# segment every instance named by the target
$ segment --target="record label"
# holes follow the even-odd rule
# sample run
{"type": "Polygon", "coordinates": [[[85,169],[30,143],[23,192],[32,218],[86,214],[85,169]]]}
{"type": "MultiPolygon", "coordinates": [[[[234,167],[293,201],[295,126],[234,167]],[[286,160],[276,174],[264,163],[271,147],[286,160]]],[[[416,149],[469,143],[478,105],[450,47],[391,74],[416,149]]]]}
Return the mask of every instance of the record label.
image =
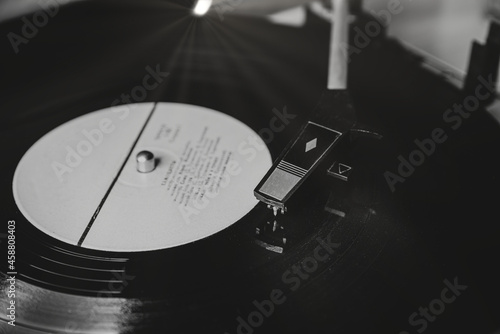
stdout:
{"type": "Polygon", "coordinates": [[[225,114],[198,106],[173,103],[143,103],[105,109],[82,116],[60,126],[43,137],[31,147],[18,164],[13,183],[14,196],[19,209],[34,226],[51,236],[67,243],[93,249],[108,251],[147,251],[173,247],[200,240],[226,228],[239,220],[258,203],[251,192],[272,164],[271,155],[265,144],[253,130],[241,122],[225,114]],[[149,170],[143,171],[137,157],[140,152],[151,154],[149,170]]]}

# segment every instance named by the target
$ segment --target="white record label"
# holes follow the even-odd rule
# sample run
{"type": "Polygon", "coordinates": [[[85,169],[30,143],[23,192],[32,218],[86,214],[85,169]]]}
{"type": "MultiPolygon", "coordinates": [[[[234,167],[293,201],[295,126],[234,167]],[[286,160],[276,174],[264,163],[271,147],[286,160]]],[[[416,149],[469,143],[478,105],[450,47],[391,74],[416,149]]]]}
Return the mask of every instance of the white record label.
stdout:
{"type": "Polygon", "coordinates": [[[58,127],[39,140],[31,147],[18,164],[13,181],[13,192],[18,207],[29,221],[40,230],[64,242],[88,248],[109,251],[148,251],[178,246],[205,238],[230,226],[247,214],[257,203],[252,191],[272,164],[270,153],[264,143],[254,131],[241,122],[225,114],[198,106],[172,103],[143,103],[105,109],[82,116],[58,127]],[[153,153],[155,161],[154,169],[149,173],[138,172],[136,157],[141,150],[153,153]]]}

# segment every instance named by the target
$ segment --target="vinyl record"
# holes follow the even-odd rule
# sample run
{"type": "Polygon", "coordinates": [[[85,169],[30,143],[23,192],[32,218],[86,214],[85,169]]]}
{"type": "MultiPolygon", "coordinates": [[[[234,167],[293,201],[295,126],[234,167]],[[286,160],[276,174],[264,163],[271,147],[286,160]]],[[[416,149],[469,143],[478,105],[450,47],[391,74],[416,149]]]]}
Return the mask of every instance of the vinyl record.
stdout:
{"type": "MultiPolygon", "coordinates": [[[[276,215],[254,197],[253,189],[315,110],[326,85],[329,24],[309,11],[303,27],[282,26],[261,18],[211,15],[197,19],[160,2],[85,2],[67,6],[17,54],[6,56],[4,98],[0,99],[3,157],[1,173],[4,222],[15,221],[16,259],[12,270],[1,260],[2,295],[8,295],[14,285],[15,297],[1,298],[1,310],[15,300],[15,330],[20,333],[305,333],[416,333],[426,323],[426,333],[464,331],[490,334],[497,326],[497,293],[493,292],[498,230],[491,222],[498,199],[497,194],[499,159],[494,153],[500,141],[498,125],[482,107],[455,132],[441,119],[444,111],[465,99],[461,91],[422,66],[422,59],[385,34],[384,29],[360,52],[352,55],[349,71],[349,85],[359,122],[382,134],[382,139],[362,137],[352,141],[341,157],[352,170],[348,182],[331,175],[331,168],[340,156],[331,156],[289,201],[287,213],[276,215]],[[435,128],[446,129],[450,139],[440,146],[392,192],[384,175],[388,171],[397,172],[398,167],[435,128]],[[468,287],[435,321],[408,322],[410,316],[440,296],[442,289],[454,282],[468,287]]],[[[361,13],[353,23],[350,36],[375,20],[361,13]]],[[[0,329],[9,333],[11,319],[2,310],[0,329]]],[[[2,23],[2,31],[18,31],[16,21],[2,23]]]]}

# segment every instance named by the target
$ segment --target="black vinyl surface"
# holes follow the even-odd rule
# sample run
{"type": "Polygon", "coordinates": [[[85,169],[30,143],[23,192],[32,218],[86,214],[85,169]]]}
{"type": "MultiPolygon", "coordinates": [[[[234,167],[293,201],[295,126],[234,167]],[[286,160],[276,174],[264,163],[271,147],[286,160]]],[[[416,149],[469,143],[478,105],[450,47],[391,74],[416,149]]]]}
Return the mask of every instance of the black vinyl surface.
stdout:
{"type": "MultiPolygon", "coordinates": [[[[347,188],[321,171],[292,198],[289,211],[278,219],[290,241],[283,254],[268,251],[255,243],[255,229],[273,221],[272,212],[261,204],[231,227],[204,240],[171,249],[133,254],[92,251],[57,241],[34,228],[18,211],[12,195],[12,178],[18,161],[32,144],[51,129],[78,116],[125,101],[122,97],[142,82],[147,66],[170,74],[141,102],[180,102],[208,107],[238,118],[258,132],[267,127],[277,108],[295,116],[283,130],[265,139],[274,159],[312,115],[326,84],[329,25],[309,12],[306,26],[300,28],[275,25],[263,19],[233,16],[194,18],[181,7],[158,1],[88,1],[63,7],[16,54],[7,38],[0,38],[0,94],[2,230],[6,234],[7,220],[16,220],[18,310],[15,333],[330,333],[493,333],[500,328],[498,278],[500,248],[498,219],[500,155],[500,126],[480,107],[455,130],[442,118],[446,110],[465,100],[460,90],[422,68],[420,59],[381,33],[367,47],[352,55],[349,71],[349,89],[360,120],[384,135],[382,140],[361,138],[352,145],[348,154],[354,170],[347,188]],[[397,174],[400,155],[407,159],[417,147],[414,141],[428,139],[435,128],[441,128],[449,137],[392,192],[383,175],[387,170],[397,174]],[[325,262],[311,260],[320,245],[329,255],[325,262]],[[449,285],[460,285],[452,303],[435,301],[453,297],[449,285]],[[337,217],[329,208],[345,208],[346,218],[337,217]],[[435,316],[413,315],[428,307],[435,310],[435,316]],[[272,308],[258,309],[275,296],[272,308]]],[[[23,21],[17,19],[0,23],[0,37],[11,32],[21,33],[23,21]]],[[[1,260],[2,311],[5,305],[7,261],[1,260]]],[[[362,27],[373,19],[360,16],[352,26],[362,27]]],[[[0,328],[10,334],[5,315],[0,313],[0,328]]]]}

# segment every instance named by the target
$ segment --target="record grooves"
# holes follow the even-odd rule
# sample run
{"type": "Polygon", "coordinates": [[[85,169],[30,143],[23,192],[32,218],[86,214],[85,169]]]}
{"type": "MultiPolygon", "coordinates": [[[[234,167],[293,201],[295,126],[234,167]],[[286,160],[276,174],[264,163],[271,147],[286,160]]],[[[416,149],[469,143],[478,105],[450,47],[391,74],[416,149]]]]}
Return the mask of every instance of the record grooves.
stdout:
{"type": "MultiPolygon", "coordinates": [[[[482,107],[408,179],[392,194],[383,173],[397,168],[398,156],[412,151],[415,138],[423,139],[435,127],[443,127],[442,112],[464,99],[461,91],[422,66],[422,59],[382,32],[359,54],[353,54],[349,70],[349,86],[360,123],[367,124],[384,136],[378,139],[360,137],[329,158],[290,200],[286,214],[277,216],[253,196],[253,189],[290,140],[297,134],[320,100],[326,78],[329,25],[309,11],[306,25],[300,28],[281,26],[260,18],[228,16],[222,21],[215,16],[188,20],[158,4],[144,5],[126,2],[87,2],[70,5],[16,58],[8,58],[14,69],[6,72],[6,80],[12,82],[0,104],[2,110],[18,110],[1,114],[0,122],[11,126],[1,134],[6,156],[1,167],[6,220],[16,220],[17,299],[19,306],[17,325],[21,333],[242,333],[243,322],[256,333],[396,333],[415,330],[408,327],[408,316],[440,294],[444,280],[456,277],[469,288],[437,321],[429,324],[426,334],[465,331],[490,334],[498,327],[496,293],[485,285],[493,280],[496,257],[498,229],[487,221],[496,213],[497,196],[485,196],[500,185],[495,173],[500,167],[496,153],[500,140],[499,127],[482,107]],[[187,201],[202,193],[193,188],[183,188],[174,176],[198,176],[200,183],[220,188],[224,201],[214,196],[198,214],[188,215],[195,222],[176,229],[151,228],[156,218],[171,224],[180,223],[187,201]],[[142,82],[146,67],[169,73],[143,101],[110,105],[120,96],[142,82]],[[85,147],[81,140],[93,144],[91,153],[69,172],[54,173],[51,162],[65,163],[66,155],[85,147]],[[216,176],[202,173],[207,165],[221,172],[235,158],[242,169],[224,189],[216,176]],[[152,173],[139,174],[135,158],[139,150],[150,150],[158,160],[152,173]],[[332,175],[332,165],[353,166],[348,183],[332,175]],[[80,46],[68,47],[51,42],[62,40],[63,31],[71,31],[80,46]],[[282,292],[269,317],[257,307],[277,296],[276,291],[282,292]],[[250,153],[237,155],[240,142],[255,150],[255,161],[250,153]],[[25,178],[30,173],[47,169],[47,177],[25,178]],[[39,57],[35,53],[49,43],[55,48],[39,57]],[[13,182],[17,166],[25,167],[23,176],[13,182]],[[68,195],[65,184],[76,184],[79,191],[68,195]],[[55,196],[45,196],[24,189],[44,189],[55,196]],[[263,320],[259,326],[250,325],[259,311],[263,320]],[[33,72],[33,80],[22,86],[20,79],[33,72]],[[175,203],[175,212],[166,216],[168,203],[175,203]],[[93,23],[106,28],[98,33],[92,28],[93,23]],[[59,53],[67,57],[65,62],[51,56],[59,53]],[[82,19],[82,10],[95,20],[82,19]],[[68,84],[67,72],[72,74],[73,85],[68,84]],[[470,175],[478,163],[482,171],[470,175]],[[48,203],[41,211],[36,203],[48,203]]],[[[359,14],[350,29],[355,32],[374,20],[367,14],[359,14]]],[[[299,178],[305,173],[287,161],[281,168],[299,178]]],[[[1,293],[6,291],[6,262],[0,261],[1,293]]],[[[14,22],[1,24],[6,31],[14,30],[14,22]]],[[[0,326],[7,320],[0,312],[0,326]]]]}

